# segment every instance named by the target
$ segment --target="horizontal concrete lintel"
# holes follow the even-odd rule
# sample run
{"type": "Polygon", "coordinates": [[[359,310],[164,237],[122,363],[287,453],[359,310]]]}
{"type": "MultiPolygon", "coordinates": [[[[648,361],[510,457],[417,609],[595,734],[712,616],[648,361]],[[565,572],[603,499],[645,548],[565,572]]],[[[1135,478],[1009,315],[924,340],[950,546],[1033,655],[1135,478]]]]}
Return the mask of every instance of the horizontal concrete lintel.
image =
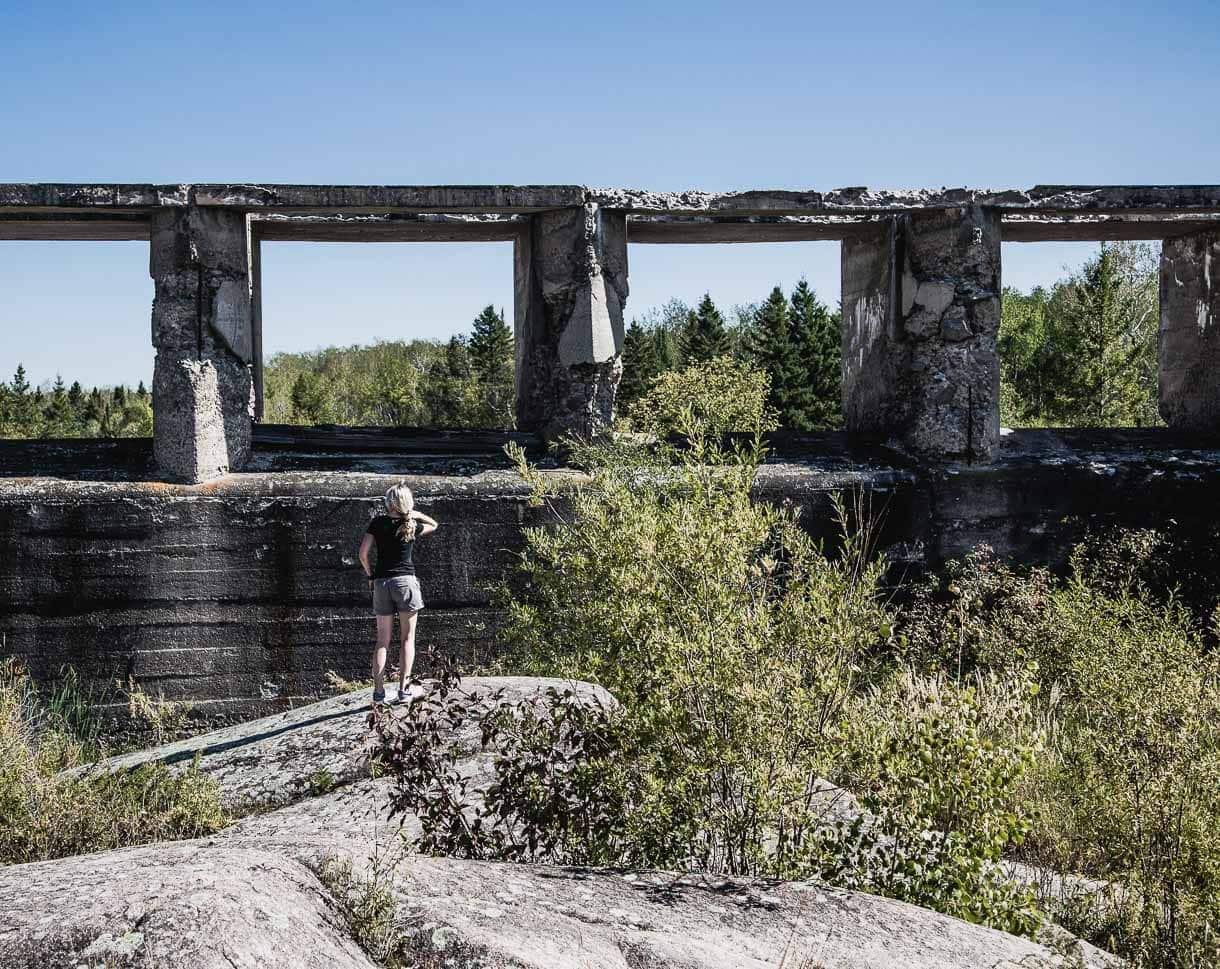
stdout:
{"type": "Polygon", "coordinates": [[[245,183],[157,185],[133,184],[23,184],[0,184],[0,211],[47,211],[117,209],[148,211],[157,207],[195,205],[308,214],[320,210],[337,213],[419,212],[528,213],[593,203],[631,213],[709,215],[882,214],[977,205],[1006,211],[1151,214],[1179,211],[1210,212],[1220,216],[1220,185],[1082,186],[1038,186],[1028,189],[995,190],[966,188],[890,190],[855,187],[825,191],[657,192],[629,189],[588,189],[577,185],[404,186],[286,185],[245,183]]]}
{"type": "Polygon", "coordinates": [[[1122,216],[1062,216],[1007,214],[1001,220],[1001,237],[1004,242],[1101,241],[1143,241],[1162,240],[1201,231],[1214,230],[1220,226],[1220,213],[1208,215],[1184,215],[1176,214],[1165,216],[1134,215],[1122,216]]]}
{"type": "Polygon", "coordinates": [[[93,216],[87,213],[52,212],[31,217],[26,215],[0,214],[0,240],[23,241],[146,241],[150,238],[150,222],[144,214],[93,216]]]}
{"type": "Polygon", "coordinates": [[[686,216],[629,215],[628,220],[628,241],[632,243],[653,244],[699,244],[819,241],[839,241],[860,232],[862,228],[887,216],[762,216],[720,219],[709,216],[686,216]]]}
{"type": "Polygon", "coordinates": [[[389,242],[400,241],[445,242],[514,241],[529,227],[529,217],[525,215],[469,215],[426,213],[410,214],[342,215],[286,215],[275,213],[253,215],[251,222],[255,238],[262,241],[351,242],[389,242]]]}

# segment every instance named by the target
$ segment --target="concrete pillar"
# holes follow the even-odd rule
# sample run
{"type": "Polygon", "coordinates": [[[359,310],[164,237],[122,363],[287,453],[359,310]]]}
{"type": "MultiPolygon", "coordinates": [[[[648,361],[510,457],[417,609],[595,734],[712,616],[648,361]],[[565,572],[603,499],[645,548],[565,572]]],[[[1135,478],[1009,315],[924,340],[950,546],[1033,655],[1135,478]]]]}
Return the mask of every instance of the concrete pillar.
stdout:
{"type": "Polygon", "coordinates": [[[1159,379],[1159,411],[1170,427],[1201,431],[1220,432],[1220,234],[1219,230],[1164,240],[1162,249],[1160,285],[1160,320],[1158,340],[1159,379]]]}
{"type": "Polygon", "coordinates": [[[154,281],[153,340],[156,351],[153,383],[154,453],[161,474],[173,481],[200,482],[243,467],[250,455],[253,406],[252,362],[254,358],[246,219],[244,213],[193,207],[159,209],[152,218],[150,271],[154,281]]]}
{"type": "Polygon", "coordinates": [[[844,240],[842,257],[843,399],[847,430],[887,436],[914,453],[931,460],[992,460],[999,441],[999,361],[996,347],[1000,318],[1000,228],[998,212],[979,207],[909,213],[869,226],[858,235],[844,240]]]}
{"type": "Polygon", "coordinates": [[[595,204],[582,207],[549,211],[532,216],[529,228],[515,243],[516,416],[519,429],[536,431],[553,440],[567,433],[590,438],[609,428],[613,418],[614,400],[622,368],[623,312],[628,292],[625,213],[603,211],[595,204]]]}

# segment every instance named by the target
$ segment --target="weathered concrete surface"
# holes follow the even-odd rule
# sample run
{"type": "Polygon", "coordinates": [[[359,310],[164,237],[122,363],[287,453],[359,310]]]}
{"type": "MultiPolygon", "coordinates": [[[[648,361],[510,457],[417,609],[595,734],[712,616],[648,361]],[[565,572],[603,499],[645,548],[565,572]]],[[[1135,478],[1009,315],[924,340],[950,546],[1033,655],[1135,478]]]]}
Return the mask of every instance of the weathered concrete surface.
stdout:
{"type": "MultiPolygon", "coordinates": [[[[69,663],[99,692],[133,675],[150,693],[197,701],[198,717],[224,722],[271,713],[325,691],[327,669],[353,680],[365,678],[373,628],[366,586],[355,558],[356,545],[385,488],[406,477],[423,508],[443,523],[437,535],[420,542],[418,558],[427,603],[419,628],[420,671],[428,670],[428,650],[439,649],[468,664],[490,656],[496,617],[486,592],[522,545],[522,526],[544,522],[515,472],[477,469],[483,458],[469,456],[470,473],[437,474],[428,456],[369,454],[342,462],[365,471],[315,471],[304,452],[258,456],[264,471],[234,475],[197,487],[143,481],[138,448],[23,442],[0,448],[0,629],[7,653],[19,656],[44,681],[69,663]],[[86,474],[103,476],[110,462],[130,461],[128,480],[84,480],[77,454],[93,455],[99,464],[86,474]],[[11,478],[14,452],[46,473],[36,478],[11,478]]],[[[1004,434],[994,463],[924,466],[898,451],[838,434],[808,435],[781,443],[755,485],[760,498],[796,503],[809,532],[833,545],[837,533],[829,498],[840,491],[860,494],[880,521],[879,546],[898,566],[916,573],[987,543],[1003,557],[1058,566],[1089,529],[1113,525],[1178,528],[1202,536],[1213,534],[1220,493],[1220,447],[1216,442],[1162,429],[1139,432],[1023,431],[1004,434]]],[[[546,472],[560,485],[578,475],[558,469],[546,472]]]]}
{"type": "Polygon", "coordinates": [[[979,205],[1009,211],[1154,214],[1176,209],[1220,214],[1220,185],[1068,186],[1038,186],[1028,189],[953,188],[896,190],[851,187],[825,191],[756,190],[725,192],[699,191],[660,192],[614,188],[588,188],[572,185],[396,186],[244,184],[82,184],[18,183],[0,185],[0,213],[100,209],[151,211],[161,207],[194,205],[251,210],[362,212],[406,211],[496,213],[532,212],[594,204],[610,209],[667,214],[704,214],[749,215],[831,213],[888,213],[979,205]]]}
{"type": "Polygon", "coordinates": [[[843,247],[843,398],[848,430],[893,436],[914,453],[933,460],[989,460],[996,455],[999,437],[999,360],[996,347],[1000,318],[1000,227],[997,213],[977,207],[911,214],[880,224],[860,238],[847,240],[843,247]]]}
{"type": "Polygon", "coordinates": [[[624,337],[623,310],[628,294],[625,216],[589,206],[534,215],[529,233],[515,247],[517,427],[525,431],[538,431],[552,440],[568,433],[591,437],[609,428],[613,418],[614,398],[622,367],[620,356],[624,337]]]}
{"type": "Polygon", "coordinates": [[[244,467],[250,456],[254,398],[253,378],[254,342],[246,218],[240,213],[186,207],[159,210],[152,219],[150,272],[154,281],[153,340],[156,351],[153,382],[154,454],[158,467],[169,480],[201,482],[244,467]]]}
{"type": "Polygon", "coordinates": [[[1159,376],[1159,410],[1169,426],[1203,431],[1220,432],[1220,230],[1165,240],[1162,247],[1160,293],[1160,324],[1158,344],[1159,376]]]}

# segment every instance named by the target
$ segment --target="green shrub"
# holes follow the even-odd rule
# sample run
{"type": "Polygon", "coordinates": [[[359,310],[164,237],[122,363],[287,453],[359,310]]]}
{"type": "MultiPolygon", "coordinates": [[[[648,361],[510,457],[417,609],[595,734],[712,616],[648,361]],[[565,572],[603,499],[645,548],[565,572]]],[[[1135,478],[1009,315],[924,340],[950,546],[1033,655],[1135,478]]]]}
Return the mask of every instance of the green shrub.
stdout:
{"type": "Polygon", "coordinates": [[[663,437],[673,433],[685,434],[695,431],[701,435],[714,436],[729,432],[759,433],[772,430],[777,426],[776,416],[767,408],[769,380],[766,374],[730,357],[721,357],[678,371],[667,371],[655,379],[647,392],[628,409],[625,423],[630,429],[663,437]]]}
{"type": "Polygon", "coordinates": [[[1077,932],[1146,966],[1204,966],[1220,962],[1220,757],[1220,658],[1193,614],[1169,589],[1153,593],[1144,580],[1159,569],[1154,558],[1162,543],[1155,535],[1140,531],[1092,540],[1075,551],[1067,578],[1059,581],[1043,570],[1013,570],[982,550],[951,569],[947,581],[917,596],[902,641],[910,661],[948,670],[1019,670],[1031,664],[1042,686],[1033,713],[1046,728],[1048,743],[1021,784],[1021,797],[1038,819],[1018,856],[1049,870],[1086,876],[1108,885],[1100,898],[1052,903],[1052,914],[1077,932]]]}
{"type": "Polygon", "coordinates": [[[814,860],[820,876],[842,886],[875,892],[1020,934],[1033,934],[1041,920],[1031,890],[1014,884],[1001,864],[1005,854],[1024,842],[1032,819],[1018,796],[1019,786],[1042,744],[1042,734],[1031,715],[1030,702],[1038,687],[1022,678],[977,677],[971,685],[961,685],[940,675],[926,677],[907,671],[882,688],[874,688],[852,702],[846,712],[842,742],[848,756],[840,781],[856,794],[867,813],[827,827],[820,835],[814,860]]]}
{"type": "Polygon", "coordinates": [[[0,863],[18,863],[48,859],[160,840],[197,837],[218,830],[228,821],[219,804],[219,791],[216,782],[193,767],[175,773],[162,764],[148,765],[124,773],[62,773],[86,765],[102,751],[91,746],[88,729],[82,740],[79,705],[66,703],[61,689],[53,707],[45,704],[26,674],[11,661],[0,672],[0,863]]]}

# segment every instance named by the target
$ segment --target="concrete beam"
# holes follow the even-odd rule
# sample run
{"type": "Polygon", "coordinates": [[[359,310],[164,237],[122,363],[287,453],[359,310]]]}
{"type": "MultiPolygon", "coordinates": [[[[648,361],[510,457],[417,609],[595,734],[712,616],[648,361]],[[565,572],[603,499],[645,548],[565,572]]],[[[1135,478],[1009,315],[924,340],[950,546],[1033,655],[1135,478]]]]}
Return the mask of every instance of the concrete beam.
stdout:
{"type": "Polygon", "coordinates": [[[909,451],[931,460],[991,461],[999,446],[999,361],[996,347],[1000,318],[1000,229],[998,212],[973,206],[955,210],[907,214],[879,227],[869,236],[844,242],[842,262],[844,412],[848,431],[891,436],[909,451]]]}
{"type": "Polygon", "coordinates": [[[1128,215],[1029,214],[1007,212],[1002,214],[1001,233],[1003,242],[1083,241],[1088,242],[1117,241],[1157,241],[1213,228],[1220,227],[1220,218],[1213,214],[1172,213],[1161,215],[1132,214],[1128,215]]]}
{"type": "Polygon", "coordinates": [[[1159,380],[1159,408],[1162,416],[1171,427],[1204,432],[1220,432],[1220,231],[1215,230],[1164,241],[1162,249],[1160,293],[1160,325],[1158,339],[1159,380]]]}
{"type": "Polygon", "coordinates": [[[149,218],[141,213],[84,213],[54,212],[35,215],[9,212],[0,216],[0,240],[37,241],[147,241],[150,236],[149,218]]]}
{"type": "Polygon", "coordinates": [[[734,218],[718,218],[710,216],[644,215],[628,215],[627,223],[628,241],[632,243],[657,244],[722,244],[840,240],[867,232],[869,226],[878,220],[878,216],[761,216],[734,218]]]}
{"type": "Polygon", "coordinates": [[[590,189],[573,185],[525,186],[372,186],[233,184],[130,185],[118,184],[0,184],[0,211],[46,212],[115,209],[150,212],[158,208],[195,206],[306,214],[320,212],[339,214],[402,212],[533,213],[588,204],[635,214],[754,216],[871,214],[878,215],[968,207],[993,208],[1004,212],[1108,214],[1162,214],[1183,211],[1220,217],[1220,185],[1182,186],[1038,186],[1028,189],[951,189],[883,190],[855,187],[827,191],[661,192],[627,189],[590,189]]]}
{"type": "Polygon", "coordinates": [[[516,408],[518,429],[540,433],[552,440],[567,434],[590,438],[607,429],[613,420],[614,400],[620,376],[624,332],[623,311],[628,294],[626,217],[589,205],[534,216],[529,233],[515,243],[516,408]]]}
{"type": "Polygon", "coordinates": [[[420,213],[365,215],[285,215],[277,213],[256,213],[250,217],[257,239],[266,241],[341,242],[478,242],[514,241],[528,227],[530,217],[522,215],[476,215],[420,213]]]}
{"type": "Polygon", "coordinates": [[[153,384],[154,454],[160,472],[170,480],[197,483],[243,467],[249,458],[254,399],[252,370],[256,350],[252,319],[247,220],[242,212],[209,211],[192,207],[165,209],[153,215],[150,272],[154,281],[153,340],[156,351],[153,384]]]}

